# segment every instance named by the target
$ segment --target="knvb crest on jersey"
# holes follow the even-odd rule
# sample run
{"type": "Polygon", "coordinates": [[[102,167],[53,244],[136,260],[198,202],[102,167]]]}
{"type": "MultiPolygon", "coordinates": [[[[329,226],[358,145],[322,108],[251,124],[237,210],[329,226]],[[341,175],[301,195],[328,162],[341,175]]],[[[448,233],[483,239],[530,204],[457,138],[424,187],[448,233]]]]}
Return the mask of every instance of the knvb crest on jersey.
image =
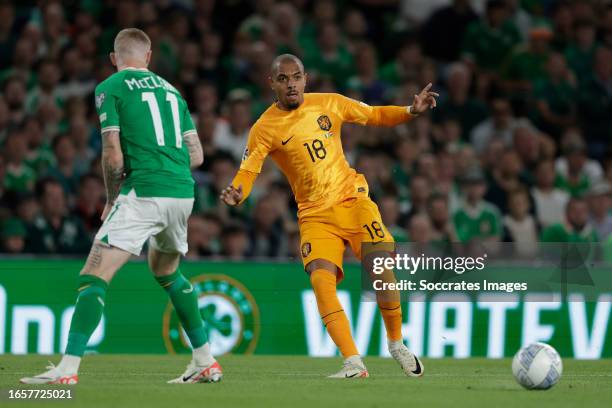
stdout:
{"type": "MultiPolygon", "coordinates": [[[[219,355],[230,353],[248,354],[253,352],[257,344],[260,327],[260,319],[258,307],[253,297],[246,287],[236,280],[228,276],[220,274],[207,274],[196,278],[191,282],[198,299],[198,303],[201,315],[206,324],[212,355],[219,355]]],[[[163,339],[167,350],[171,353],[191,353],[189,341],[184,330],[180,324],[178,318],[170,302],[163,315],[163,339]]]]}
{"type": "Polygon", "coordinates": [[[318,117],[317,122],[321,130],[325,131],[324,138],[329,138],[333,136],[333,132],[330,131],[332,124],[330,118],[326,115],[322,115],[318,117]]]}
{"type": "Polygon", "coordinates": [[[322,115],[318,117],[317,122],[320,128],[325,131],[329,131],[331,129],[332,125],[330,118],[326,115],[322,115]]]}

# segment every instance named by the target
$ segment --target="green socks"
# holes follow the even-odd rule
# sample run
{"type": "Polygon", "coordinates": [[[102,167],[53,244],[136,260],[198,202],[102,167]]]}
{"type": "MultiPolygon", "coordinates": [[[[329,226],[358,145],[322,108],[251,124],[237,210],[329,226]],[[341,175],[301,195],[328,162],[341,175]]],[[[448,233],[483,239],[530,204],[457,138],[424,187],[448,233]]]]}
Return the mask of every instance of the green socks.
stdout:
{"type": "Polygon", "coordinates": [[[88,340],[98,325],[101,318],[104,307],[105,297],[108,286],[107,282],[102,279],[92,275],[80,275],[78,281],[78,289],[79,293],[77,299],[74,313],[72,319],[65,354],[81,357],[84,354],[88,340]]]}
{"type": "Polygon", "coordinates": [[[200,314],[197,300],[197,296],[190,282],[181,274],[178,268],[173,274],[155,278],[158,282],[167,292],[174,307],[180,321],[194,349],[203,346],[208,340],[204,323],[200,314]]]}

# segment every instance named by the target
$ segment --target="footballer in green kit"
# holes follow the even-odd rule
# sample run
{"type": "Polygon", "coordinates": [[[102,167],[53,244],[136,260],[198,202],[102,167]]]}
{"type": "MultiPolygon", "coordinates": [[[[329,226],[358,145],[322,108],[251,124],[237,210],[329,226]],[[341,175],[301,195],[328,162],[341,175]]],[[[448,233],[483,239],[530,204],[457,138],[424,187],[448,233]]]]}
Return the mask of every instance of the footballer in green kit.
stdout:
{"type": "Polygon", "coordinates": [[[36,376],[22,378],[20,382],[28,384],[78,384],[78,368],[89,339],[101,320],[107,288],[115,273],[134,255],[140,255],[145,242],[149,243],[148,259],[150,268],[159,284],[166,290],[193,350],[193,356],[185,372],[169,383],[217,382],[223,377],[221,368],[210,352],[206,328],[199,311],[197,297],[192,285],[179,271],[180,257],[187,252],[187,222],[194,203],[194,182],[191,175],[191,167],[198,167],[203,161],[203,152],[186,103],[178,91],[165,80],[147,69],[151,56],[151,43],[149,37],[140,29],[128,28],[119,32],[115,39],[111,61],[118,71],[97,86],[95,92],[95,103],[101,126],[102,140],[102,164],[107,197],[107,202],[102,215],[103,223],[95,238],[91,251],[79,277],[77,298],[65,352],[59,364],[36,376]]]}

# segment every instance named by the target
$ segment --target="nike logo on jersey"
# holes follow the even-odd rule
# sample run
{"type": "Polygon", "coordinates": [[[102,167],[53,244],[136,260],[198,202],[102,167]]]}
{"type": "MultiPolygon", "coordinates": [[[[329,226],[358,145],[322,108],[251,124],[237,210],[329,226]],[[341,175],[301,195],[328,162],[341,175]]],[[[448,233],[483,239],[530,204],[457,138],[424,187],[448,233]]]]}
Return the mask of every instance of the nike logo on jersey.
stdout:
{"type": "Polygon", "coordinates": [[[190,287],[186,289],[183,289],[182,292],[186,294],[191,293],[193,290],[193,286],[190,282],[190,287]]]}
{"type": "Polygon", "coordinates": [[[293,135],[288,139],[286,140],[281,142],[283,146],[287,144],[295,135],[293,135]]]}

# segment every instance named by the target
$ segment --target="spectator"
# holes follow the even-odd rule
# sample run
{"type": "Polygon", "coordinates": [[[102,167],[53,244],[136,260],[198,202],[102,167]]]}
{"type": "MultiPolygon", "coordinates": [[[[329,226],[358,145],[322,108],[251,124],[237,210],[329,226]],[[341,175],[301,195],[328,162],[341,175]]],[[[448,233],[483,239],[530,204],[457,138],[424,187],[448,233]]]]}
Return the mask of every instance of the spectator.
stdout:
{"type": "Polygon", "coordinates": [[[429,219],[426,214],[417,214],[410,219],[408,226],[408,234],[410,241],[417,245],[418,247],[422,247],[426,245],[431,243],[432,239],[432,228],[431,223],[429,219]]]}
{"type": "Polygon", "coordinates": [[[4,185],[7,190],[17,192],[32,191],[36,180],[37,176],[32,168],[26,164],[25,160],[27,152],[27,142],[22,131],[14,131],[8,135],[3,149],[6,162],[4,181],[4,185]]]}
{"type": "Polygon", "coordinates": [[[90,167],[92,162],[96,156],[96,153],[90,145],[90,131],[89,126],[85,117],[78,116],[71,118],[68,131],[68,136],[75,150],[75,161],[74,159],[75,171],[79,174],[85,174],[90,167]]]}
{"type": "Polygon", "coordinates": [[[463,199],[460,206],[453,215],[453,221],[459,242],[466,243],[473,243],[483,241],[497,242],[501,237],[501,223],[499,211],[493,204],[484,201],[484,197],[486,192],[486,182],[483,174],[479,169],[475,168],[467,173],[463,179],[463,199]]]}
{"type": "Polygon", "coordinates": [[[521,121],[515,118],[512,109],[510,102],[506,98],[496,97],[491,102],[491,112],[492,116],[479,123],[471,132],[470,136],[470,140],[474,148],[478,154],[482,153],[492,140],[501,140],[505,146],[511,146],[514,132],[521,122],[521,121]]]}
{"type": "Polygon", "coordinates": [[[585,134],[589,141],[589,150],[594,157],[598,158],[602,157],[612,135],[612,94],[612,49],[601,46],[595,53],[594,67],[591,75],[580,84],[577,104],[579,113],[580,122],[585,134]]]}
{"type": "Polygon", "coordinates": [[[447,84],[448,88],[448,97],[440,102],[439,106],[434,110],[433,115],[434,122],[439,123],[452,118],[461,124],[462,134],[462,139],[467,140],[470,132],[475,126],[486,118],[487,114],[485,106],[480,102],[469,95],[471,83],[470,72],[466,65],[462,63],[454,63],[449,67],[447,84]]]}
{"type": "Polygon", "coordinates": [[[271,13],[271,17],[270,21],[276,44],[276,54],[290,53],[298,55],[303,55],[303,51],[298,39],[298,34],[301,28],[301,20],[296,8],[290,3],[282,2],[274,5],[271,13]]]}
{"type": "Polygon", "coordinates": [[[493,204],[503,213],[508,212],[509,193],[524,186],[520,177],[523,169],[522,164],[517,153],[513,150],[507,148],[498,159],[496,166],[494,166],[490,178],[489,187],[485,196],[486,200],[493,204]]]}
{"type": "Polygon", "coordinates": [[[556,177],[554,163],[548,160],[545,160],[538,163],[535,173],[535,185],[531,190],[531,197],[534,203],[536,219],[539,224],[543,227],[547,227],[557,223],[563,222],[566,205],[570,198],[569,194],[565,191],[555,187],[555,181],[556,177]]]}
{"type": "Polygon", "coordinates": [[[546,25],[542,24],[531,28],[529,34],[529,41],[526,48],[519,47],[511,55],[503,71],[503,76],[505,80],[505,88],[513,95],[518,98],[525,98],[533,88],[533,81],[544,79],[546,76],[546,63],[549,58],[550,42],[553,37],[553,31],[546,25]]]}
{"type": "Polygon", "coordinates": [[[537,114],[535,120],[537,126],[545,132],[558,139],[564,129],[575,124],[576,116],[576,93],[575,80],[572,74],[567,67],[564,57],[560,54],[556,53],[550,53],[546,66],[547,77],[536,81],[534,85],[534,95],[536,99],[537,114]]]}
{"type": "Polygon", "coordinates": [[[592,186],[587,195],[587,200],[590,211],[590,222],[597,234],[598,241],[605,242],[612,233],[612,214],[610,214],[610,196],[612,193],[612,188],[608,182],[600,181],[600,182],[592,186]]]}
{"type": "Polygon", "coordinates": [[[221,234],[221,254],[229,260],[236,261],[244,260],[248,251],[249,243],[248,235],[246,229],[240,224],[230,224],[224,228],[221,234]]]}
{"type": "Polygon", "coordinates": [[[564,222],[554,224],[544,229],[541,234],[541,241],[548,243],[589,243],[597,241],[597,235],[595,231],[588,221],[589,216],[587,203],[582,198],[571,198],[567,204],[565,214],[565,218],[564,222]]]}
{"type": "Polygon", "coordinates": [[[444,195],[435,193],[430,196],[428,203],[428,214],[432,227],[431,239],[432,243],[440,247],[445,248],[454,243],[458,242],[457,235],[451,220],[448,198],[444,195]]]}
{"type": "Polygon", "coordinates": [[[398,86],[405,82],[416,80],[421,66],[423,62],[423,58],[419,44],[415,41],[406,41],[401,46],[398,51],[396,58],[382,67],[380,71],[380,78],[391,85],[398,86]]]}
{"type": "Polygon", "coordinates": [[[222,223],[220,219],[213,214],[209,214],[199,215],[195,214],[190,217],[188,223],[188,252],[186,255],[187,258],[196,259],[203,256],[210,256],[217,255],[220,251],[220,247],[219,238],[221,234],[222,223]]]}
{"type": "Polygon", "coordinates": [[[0,248],[0,252],[3,252],[13,254],[22,253],[24,249],[25,245],[26,230],[21,220],[14,218],[5,220],[2,224],[2,228],[0,236],[1,247],[0,248]]]}
{"type": "Polygon", "coordinates": [[[512,144],[513,149],[516,151],[526,171],[532,174],[540,160],[545,158],[543,147],[545,137],[536,130],[528,120],[523,118],[518,120],[513,133],[512,144]]]}
{"type": "Polygon", "coordinates": [[[587,157],[586,146],[580,135],[573,129],[569,129],[564,136],[563,145],[563,156],[556,160],[556,169],[558,176],[555,183],[557,187],[561,188],[568,192],[571,196],[576,197],[582,196],[590,187],[593,183],[599,181],[603,175],[603,171],[600,164],[596,160],[591,160],[587,157]]]}
{"type": "Polygon", "coordinates": [[[61,108],[64,102],[60,95],[58,87],[61,73],[59,66],[53,60],[44,60],[40,65],[38,71],[38,86],[29,92],[26,101],[26,112],[31,113],[35,112],[45,103],[50,103],[61,108]]]}
{"type": "Polygon", "coordinates": [[[595,54],[597,49],[596,36],[596,28],[594,22],[587,20],[576,20],[573,28],[574,36],[574,40],[565,48],[564,52],[568,65],[571,69],[579,81],[587,79],[592,71],[595,54]]]}
{"type": "Polygon", "coordinates": [[[462,52],[464,59],[476,66],[480,70],[493,72],[500,68],[501,64],[510,53],[512,49],[520,40],[520,34],[515,26],[508,18],[508,8],[503,0],[487,0],[486,15],[483,21],[475,21],[469,24],[463,40],[462,52]]]}
{"type": "Polygon", "coordinates": [[[408,239],[404,228],[399,225],[401,215],[400,210],[400,202],[396,196],[387,195],[380,198],[378,205],[383,223],[391,234],[396,242],[404,242],[408,239]]]}
{"type": "Polygon", "coordinates": [[[41,213],[27,229],[25,251],[29,253],[40,254],[62,253],[69,254],[85,254],[88,250],[91,243],[80,221],[68,212],[65,195],[61,183],[53,179],[48,178],[40,180],[35,189],[41,205],[41,213]]]}
{"type": "Polygon", "coordinates": [[[65,192],[71,195],[76,193],[81,175],[77,169],[76,160],[76,150],[72,141],[72,140],[68,134],[63,134],[58,136],[54,139],[52,147],[56,161],[56,166],[49,169],[47,175],[58,181],[63,187],[65,192]]]}
{"type": "Polygon", "coordinates": [[[93,174],[85,174],[79,181],[76,201],[73,212],[81,221],[85,230],[92,239],[102,223],[101,216],[104,208],[105,200],[105,191],[103,179],[93,174]]]}
{"type": "Polygon", "coordinates": [[[514,242],[514,249],[513,254],[521,258],[529,258],[533,259],[533,256],[537,254],[538,248],[539,227],[535,218],[529,213],[530,209],[530,201],[528,192],[521,188],[509,192],[507,206],[509,210],[508,214],[504,215],[503,220],[504,231],[503,242],[514,242]]]}
{"type": "Polygon", "coordinates": [[[387,99],[388,85],[384,82],[378,79],[377,74],[377,60],[376,51],[372,45],[367,43],[359,45],[356,51],[356,57],[355,61],[356,69],[356,75],[349,78],[347,83],[347,87],[360,93],[364,102],[371,105],[383,105],[387,99]]]}
{"type": "Polygon", "coordinates": [[[35,194],[30,192],[23,193],[17,194],[15,202],[16,202],[14,214],[26,225],[32,224],[38,215],[40,211],[40,207],[35,194]]]}
{"type": "Polygon", "coordinates": [[[9,110],[9,124],[17,124],[22,122],[25,117],[25,104],[27,95],[25,82],[21,77],[16,76],[6,79],[2,88],[5,101],[9,110]]]}
{"type": "Polygon", "coordinates": [[[338,31],[338,27],[333,23],[326,23],[319,27],[317,38],[317,47],[307,51],[305,57],[304,64],[309,67],[308,70],[314,74],[325,75],[331,77],[336,87],[342,89],[345,87],[346,80],[352,72],[353,59],[346,47],[341,44],[340,35],[338,31]]]}
{"type": "Polygon", "coordinates": [[[478,16],[471,6],[469,0],[453,0],[452,5],[440,8],[431,14],[422,27],[421,35],[424,52],[431,57],[444,62],[456,61],[460,56],[462,41],[467,28],[470,24],[478,20],[478,16]]]}
{"type": "Polygon", "coordinates": [[[222,121],[217,124],[213,138],[215,147],[229,152],[236,161],[241,161],[247,141],[250,128],[250,96],[245,91],[237,89],[232,92],[228,97],[227,114],[227,121],[222,121]]]}
{"type": "Polygon", "coordinates": [[[287,252],[286,244],[287,242],[284,232],[282,219],[279,214],[278,207],[271,197],[264,197],[258,200],[253,213],[253,219],[248,232],[250,241],[250,245],[249,256],[261,258],[270,257],[272,258],[277,257],[287,252]]]}
{"type": "Polygon", "coordinates": [[[424,176],[416,175],[412,177],[410,184],[410,209],[408,213],[408,219],[415,215],[418,214],[426,213],[428,200],[431,194],[432,185],[424,176]]]}

